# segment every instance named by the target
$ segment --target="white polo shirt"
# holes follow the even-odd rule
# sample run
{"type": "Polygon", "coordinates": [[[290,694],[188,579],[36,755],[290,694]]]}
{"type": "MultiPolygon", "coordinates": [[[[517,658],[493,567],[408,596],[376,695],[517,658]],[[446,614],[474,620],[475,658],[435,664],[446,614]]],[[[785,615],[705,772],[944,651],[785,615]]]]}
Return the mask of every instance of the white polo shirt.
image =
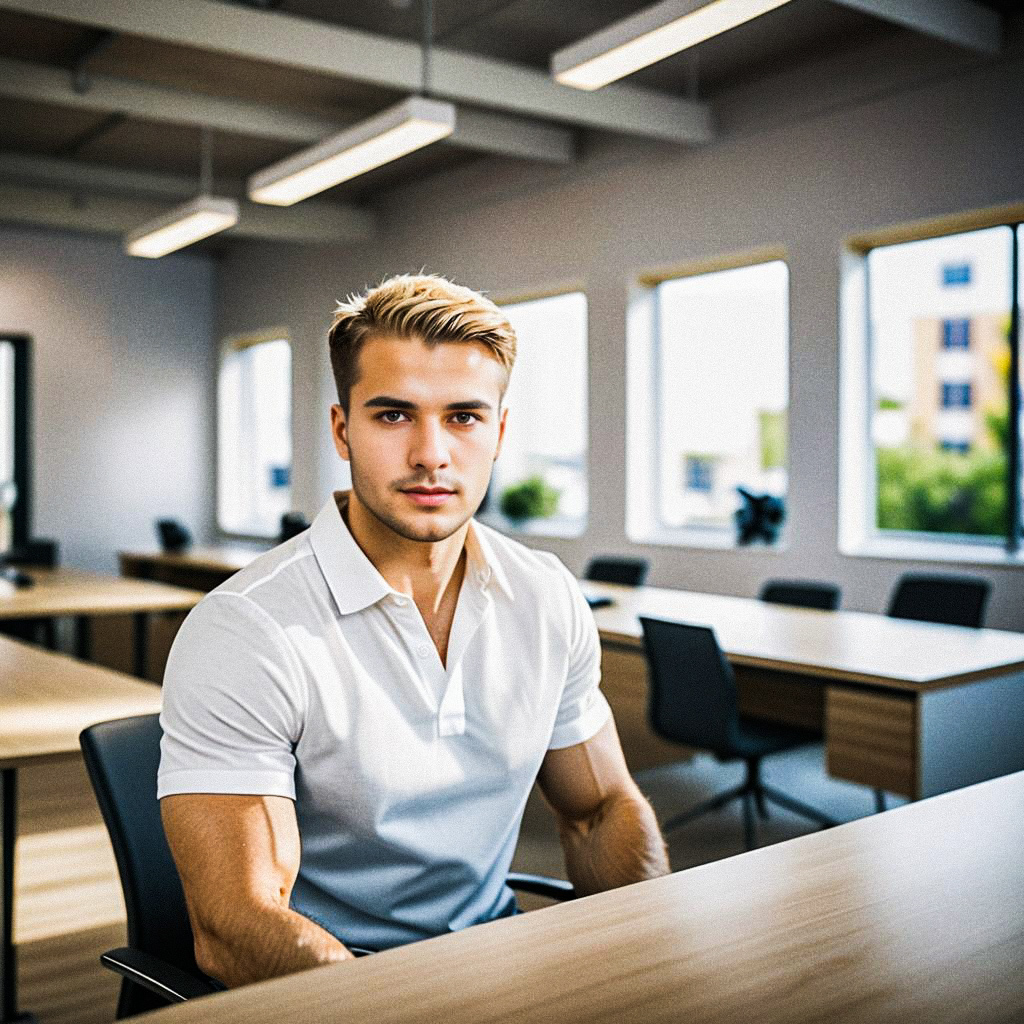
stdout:
{"type": "Polygon", "coordinates": [[[593,617],[574,579],[554,555],[527,548],[474,521],[467,534],[467,562],[444,666],[414,602],[393,590],[352,539],[335,500],[330,500],[308,531],[265,554],[204,598],[189,615],[174,641],[165,675],[158,795],[209,793],[277,795],[294,799],[303,853],[291,905],[348,944],[382,949],[514,913],[515,897],[505,884],[527,798],[547,750],[581,743],[599,731],[611,712],[600,690],[600,648],[593,617]]]}

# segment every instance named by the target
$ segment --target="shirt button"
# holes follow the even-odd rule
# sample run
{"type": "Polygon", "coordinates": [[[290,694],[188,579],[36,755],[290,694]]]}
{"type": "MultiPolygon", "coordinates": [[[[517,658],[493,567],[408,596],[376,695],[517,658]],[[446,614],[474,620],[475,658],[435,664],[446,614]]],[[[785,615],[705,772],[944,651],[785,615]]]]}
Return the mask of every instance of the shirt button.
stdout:
{"type": "Polygon", "coordinates": [[[420,645],[417,649],[416,654],[421,658],[425,658],[429,655],[430,651],[430,647],[426,645],[420,645]]]}
{"type": "Polygon", "coordinates": [[[394,595],[392,600],[395,605],[399,607],[404,607],[406,603],[406,599],[403,597],[398,595],[394,595]]]}

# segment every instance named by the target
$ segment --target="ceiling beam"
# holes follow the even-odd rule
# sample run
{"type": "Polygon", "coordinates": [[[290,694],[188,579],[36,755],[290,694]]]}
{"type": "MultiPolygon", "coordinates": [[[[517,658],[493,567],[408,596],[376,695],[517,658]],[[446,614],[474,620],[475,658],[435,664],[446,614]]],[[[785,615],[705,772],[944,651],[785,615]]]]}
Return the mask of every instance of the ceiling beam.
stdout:
{"type": "MultiPolygon", "coordinates": [[[[120,235],[166,212],[169,205],[159,200],[86,193],[89,171],[87,167],[81,181],[67,182],[67,188],[50,189],[3,182],[0,186],[0,220],[81,231],[120,235]]],[[[234,237],[313,244],[333,244],[370,239],[374,232],[374,220],[370,214],[340,204],[306,203],[287,210],[270,209],[258,204],[242,202],[240,223],[223,234],[234,237]]],[[[95,168],[98,181],[111,169],[95,168]]],[[[196,195],[195,184],[186,195],[196,195]]]]}
{"type": "Polygon", "coordinates": [[[998,53],[1002,45],[1003,24],[999,13],[971,0],[831,0],[837,5],[880,18],[963,47],[989,54],[998,53]]]}
{"type": "MultiPolygon", "coordinates": [[[[422,65],[422,49],[415,43],[275,12],[255,10],[208,0],[135,0],[130,4],[115,0],[1,0],[0,8],[82,25],[157,39],[169,43],[277,64],[411,92],[419,90],[422,65]]],[[[587,127],[684,143],[704,143],[712,138],[711,114],[708,105],[630,86],[611,86],[592,96],[556,84],[545,71],[437,47],[431,57],[431,95],[439,98],[587,127]]]]}
{"type": "MultiPolygon", "coordinates": [[[[90,75],[87,91],[77,89],[72,75],[63,69],[7,58],[0,58],[0,94],[20,99],[106,113],[117,113],[152,121],[206,127],[213,130],[304,144],[317,142],[349,127],[349,123],[279,107],[217,97],[103,75],[90,75]]],[[[458,108],[455,133],[443,142],[465,149],[521,159],[563,164],[573,162],[575,151],[574,134],[566,128],[487,111],[458,108]]]]}

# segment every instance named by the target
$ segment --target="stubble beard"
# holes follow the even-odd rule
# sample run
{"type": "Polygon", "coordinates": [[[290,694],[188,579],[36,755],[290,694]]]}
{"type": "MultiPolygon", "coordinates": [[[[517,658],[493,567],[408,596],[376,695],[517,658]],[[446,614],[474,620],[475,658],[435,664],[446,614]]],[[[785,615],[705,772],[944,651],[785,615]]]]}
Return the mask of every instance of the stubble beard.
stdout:
{"type": "Polygon", "coordinates": [[[359,467],[359,463],[350,444],[349,459],[352,481],[352,490],[364,508],[382,524],[396,534],[406,540],[424,543],[433,543],[443,541],[457,532],[475,513],[475,509],[452,526],[440,521],[417,526],[402,519],[388,508],[385,501],[378,500],[372,487],[366,485],[359,467]]]}

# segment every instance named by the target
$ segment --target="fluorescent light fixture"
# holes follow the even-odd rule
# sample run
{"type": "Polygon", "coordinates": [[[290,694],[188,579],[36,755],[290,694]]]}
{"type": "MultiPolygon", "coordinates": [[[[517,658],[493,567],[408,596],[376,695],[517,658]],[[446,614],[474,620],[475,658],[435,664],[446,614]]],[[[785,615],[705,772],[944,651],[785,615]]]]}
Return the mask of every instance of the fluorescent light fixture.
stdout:
{"type": "Polygon", "coordinates": [[[124,237],[125,251],[130,255],[148,258],[158,258],[231,227],[239,221],[239,206],[236,200],[203,195],[135,229],[124,237]]]}
{"type": "Polygon", "coordinates": [[[786,4],[791,0],[665,0],[554,53],[551,62],[551,73],[559,83],[589,91],[594,90],[786,4]]]}
{"type": "Polygon", "coordinates": [[[248,196],[256,202],[287,206],[435,142],[451,134],[455,127],[456,110],[453,104],[413,95],[398,104],[320,143],[253,174],[248,181],[248,196]]]}

